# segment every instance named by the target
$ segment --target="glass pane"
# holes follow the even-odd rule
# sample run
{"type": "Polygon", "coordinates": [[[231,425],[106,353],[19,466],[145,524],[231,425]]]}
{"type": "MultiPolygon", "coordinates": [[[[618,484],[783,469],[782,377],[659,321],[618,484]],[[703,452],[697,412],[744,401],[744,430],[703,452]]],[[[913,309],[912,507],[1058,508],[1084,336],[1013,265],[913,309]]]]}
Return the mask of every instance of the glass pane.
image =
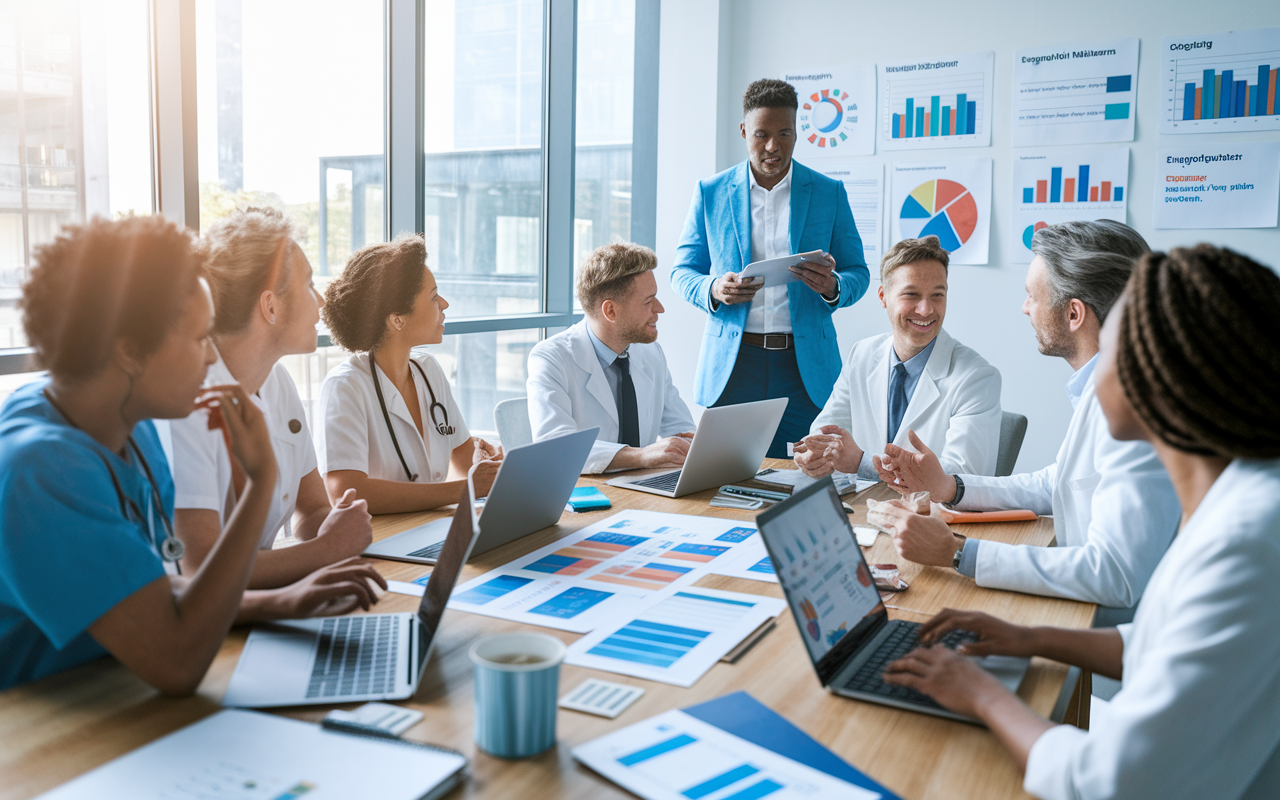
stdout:
{"type": "Polygon", "coordinates": [[[0,349],[26,345],[16,304],[35,247],[54,238],[62,225],[98,215],[108,218],[131,213],[149,214],[153,210],[150,105],[148,0],[43,0],[37,3],[0,2],[0,349]]]}
{"type": "Polygon", "coordinates": [[[542,160],[543,2],[539,0],[425,0],[425,226],[430,264],[451,307],[449,315],[456,318],[542,311],[542,160]]]}
{"type": "Polygon", "coordinates": [[[303,246],[322,285],[339,272],[352,252],[367,244],[383,241],[384,43],[384,7],[380,0],[197,0],[197,57],[201,228],[245,205],[265,205],[282,209],[304,230],[303,246]]]}
{"type": "MultiPolygon", "coordinates": [[[[631,156],[633,104],[635,19],[635,0],[578,0],[575,219],[573,246],[575,277],[582,260],[590,251],[615,239],[629,240],[630,236],[631,156]]],[[[581,308],[575,294],[575,309],[581,308]]]]}
{"type": "MultiPolygon", "coordinates": [[[[498,401],[526,395],[527,361],[529,352],[539,339],[539,329],[528,329],[445,336],[442,343],[425,349],[442,364],[470,431],[491,440],[496,439],[493,411],[498,401]]],[[[321,383],[328,372],[349,358],[349,353],[336,346],[319,348],[314,354],[285,357],[282,361],[296,382],[313,430],[321,383]]]]}

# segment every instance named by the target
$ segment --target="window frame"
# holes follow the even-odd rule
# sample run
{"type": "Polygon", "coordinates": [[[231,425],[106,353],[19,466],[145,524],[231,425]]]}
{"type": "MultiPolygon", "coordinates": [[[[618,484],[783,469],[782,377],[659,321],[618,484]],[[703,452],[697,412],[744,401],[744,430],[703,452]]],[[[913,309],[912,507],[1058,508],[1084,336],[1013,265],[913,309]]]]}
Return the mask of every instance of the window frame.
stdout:
{"type": "MultiPolygon", "coordinates": [[[[543,311],[535,313],[447,319],[445,335],[537,329],[541,338],[576,323],[583,316],[574,310],[573,266],[576,134],[577,0],[543,0],[543,135],[541,242],[543,311]]],[[[195,0],[150,0],[153,183],[156,212],[199,231],[199,185],[197,152],[195,0]]],[[[425,231],[424,58],[426,13],[424,0],[384,0],[384,236],[388,239],[403,231],[425,231]]],[[[660,0],[635,0],[636,24],[632,153],[632,239],[651,248],[655,244],[657,142],[656,137],[660,0]]],[[[36,371],[34,351],[29,348],[0,349],[0,375],[36,371]]],[[[327,334],[318,336],[320,347],[332,344],[327,334]]]]}

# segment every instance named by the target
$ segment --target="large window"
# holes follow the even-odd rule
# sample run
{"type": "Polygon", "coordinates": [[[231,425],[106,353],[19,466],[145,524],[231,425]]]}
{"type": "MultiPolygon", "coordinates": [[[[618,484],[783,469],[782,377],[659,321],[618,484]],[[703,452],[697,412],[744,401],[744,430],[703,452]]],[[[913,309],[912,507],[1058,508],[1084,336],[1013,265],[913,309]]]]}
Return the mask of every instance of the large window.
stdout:
{"type": "Polygon", "coordinates": [[[150,72],[147,0],[41,0],[40,2],[0,2],[0,349],[26,345],[16,305],[35,248],[53,239],[63,225],[98,215],[110,218],[131,213],[149,214],[153,211],[151,158],[150,72]]]}

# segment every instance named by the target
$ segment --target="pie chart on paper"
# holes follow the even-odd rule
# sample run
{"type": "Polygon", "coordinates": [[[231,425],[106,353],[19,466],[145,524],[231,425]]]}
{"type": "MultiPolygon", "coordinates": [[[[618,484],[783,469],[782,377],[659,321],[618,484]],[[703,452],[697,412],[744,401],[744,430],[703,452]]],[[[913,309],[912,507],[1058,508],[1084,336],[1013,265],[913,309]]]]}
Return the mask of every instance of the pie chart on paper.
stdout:
{"type": "Polygon", "coordinates": [[[957,182],[945,179],[926,181],[914,189],[903,203],[899,217],[899,226],[903,238],[917,238],[936,235],[942,248],[950,253],[957,250],[967,242],[977,227],[978,217],[978,207],[973,196],[966,187],[957,182]]]}

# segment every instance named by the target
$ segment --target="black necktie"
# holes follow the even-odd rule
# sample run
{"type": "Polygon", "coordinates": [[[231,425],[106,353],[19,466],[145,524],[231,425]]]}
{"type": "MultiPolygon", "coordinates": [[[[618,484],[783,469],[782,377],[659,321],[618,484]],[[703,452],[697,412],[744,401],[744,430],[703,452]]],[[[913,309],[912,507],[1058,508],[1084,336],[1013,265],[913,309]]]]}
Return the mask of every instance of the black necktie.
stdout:
{"type": "Polygon", "coordinates": [[[907,371],[903,363],[897,363],[894,368],[890,384],[889,409],[888,442],[893,442],[900,427],[908,404],[905,385],[907,376],[907,371]]]}
{"type": "Polygon", "coordinates": [[[635,447],[640,447],[639,425],[636,393],[629,367],[629,356],[625,353],[618,356],[614,362],[620,373],[620,377],[616,401],[619,424],[619,443],[635,447]]]}

